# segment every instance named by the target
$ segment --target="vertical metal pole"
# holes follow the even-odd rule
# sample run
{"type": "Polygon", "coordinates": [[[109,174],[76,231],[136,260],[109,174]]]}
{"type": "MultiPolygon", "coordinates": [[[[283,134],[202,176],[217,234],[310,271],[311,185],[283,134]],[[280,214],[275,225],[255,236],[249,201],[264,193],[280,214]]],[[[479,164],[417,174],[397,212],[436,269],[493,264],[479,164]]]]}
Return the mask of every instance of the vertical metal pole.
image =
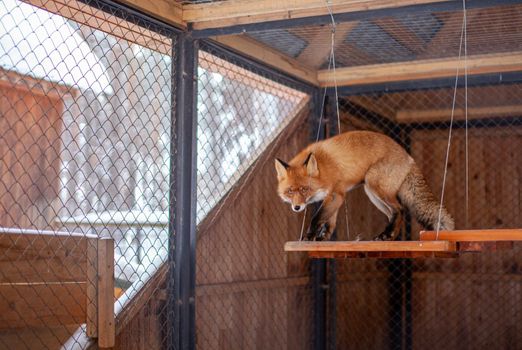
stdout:
{"type": "MultiPolygon", "coordinates": [[[[314,333],[313,350],[324,350],[326,347],[326,323],[327,295],[326,291],[327,285],[327,259],[314,259],[311,263],[312,281],[314,302],[313,329],[314,333]]],[[[324,139],[325,135],[324,124],[321,118],[324,106],[320,89],[317,89],[313,96],[314,104],[314,110],[312,118],[312,126],[316,126],[312,128],[312,136],[314,142],[319,131],[319,139],[324,139]]]]}
{"type": "MultiPolygon", "coordinates": [[[[326,339],[327,349],[332,350],[336,348],[337,312],[337,290],[336,286],[337,274],[337,262],[334,258],[327,261],[327,274],[328,288],[326,292],[327,294],[327,306],[326,339]]],[[[328,123],[328,127],[326,131],[325,138],[331,137],[336,135],[340,132],[338,124],[337,111],[337,105],[338,101],[333,93],[330,93],[327,97],[325,108],[325,114],[327,117],[328,123]]],[[[331,240],[334,241],[338,239],[338,231],[334,230],[331,240]]]]}
{"type": "Polygon", "coordinates": [[[403,298],[402,271],[402,259],[388,259],[388,269],[389,273],[388,282],[389,308],[388,316],[389,316],[388,322],[389,332],[389,350],[401,350],[403,341],[403,329],[402,325],[403,319],[403,311],[402,307],[403,303],[402,296],[403,298]]]}
{"type": "Polygon", "coordinates": [[[326,267],[327,259],[314,259],[311,263],[312,265],[314,305],[314,350],[324,350],[326,347],[326,300],[326,290],[327,286],[326,281],[326,267]]]}
{"type": "MultiPolygon", "coordinates": [[[[403,307],[404,289],[404,264],[407,259],[389,259],[387,261],[389,274],[388,281],[389,307],[389,350],[399,350],[403,349],[404,343],[403,325],[404,321],[404,311],[403,307]]],[[[390,131],[389,136],[402,146],[404,146],[401,129],[397,124],[390,131]]],[[[402,240],[402,236],[398,238],[402,240]]]]}
{"type": "MultiPolygon", "coordinates": [[[[412,348],[412,259],[391,259],[388,266],[390,271],[389,284],[390,306],[390,349],[403,349],[408,350],[412,348]]],[[[409,152],[411,147],[410,132],[409,128],[404,131],[397,126],[392,132],[395,140],[409,152]]],[[[405,213],[405,230],[403,239],[407,240],[411,240],[411,217],[410,213],[405,213]]]]}
{"type": "Polygon", "coordinates": [[[195,267],[196,231],[196,142],[197,120],[196,107],[197,85],[197,42],[192,39],[189,33],[183,33],[177,37],[173,52],[173,75],[172,79],[173,93],[173,114],[171,132],[171,175],[170,198],[169,247],[169,319],[168,349],[186,350],[195,348],[195,267]]]}
{"type": "MultiPolygon", "coordinates": [[[[404,341],[403,340],[405,350],[412,350],[412,295],[413,273],[413,259],[405,259],[403,267],[404,271],[405,294],[404,301],[405,304],[404,309],[405,310],[404,341]]],[[[412,219],[411,215],[408,211],[405,216],[405,240],[412,240],[412,219]]],[[[410,129],[407,127],[404,131],[404,146],[409,153],[411,153],[411,144],[410,129]]]]}

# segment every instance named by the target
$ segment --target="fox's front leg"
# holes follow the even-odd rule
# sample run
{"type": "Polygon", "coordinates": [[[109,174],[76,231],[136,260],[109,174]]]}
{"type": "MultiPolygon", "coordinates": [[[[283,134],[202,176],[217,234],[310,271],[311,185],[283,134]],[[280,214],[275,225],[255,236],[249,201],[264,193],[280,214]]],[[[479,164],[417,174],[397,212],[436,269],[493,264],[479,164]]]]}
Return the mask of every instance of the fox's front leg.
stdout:
{"type": "Polygon", "coordinates": [[[336,226],[337,215],[344,199],[344,194],[336,192],[331,192],[324,200],[320,208],[313,217],[307,233],[307,240],[329,240],[336,226]]]}

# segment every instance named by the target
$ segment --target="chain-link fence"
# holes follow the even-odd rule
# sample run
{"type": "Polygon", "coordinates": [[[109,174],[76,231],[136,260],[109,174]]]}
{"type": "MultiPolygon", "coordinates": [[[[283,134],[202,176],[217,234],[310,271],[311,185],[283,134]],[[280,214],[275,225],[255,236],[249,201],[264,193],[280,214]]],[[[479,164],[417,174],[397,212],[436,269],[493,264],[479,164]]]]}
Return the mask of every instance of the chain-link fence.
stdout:
{"type": "MultiPolygon", "coordinates": [[[[0,259],[0,349],[56,349],[65,343],[72,348],[83,346],[78,328],[86,322],[88,327],[97,322],[99,271],[95,265],[99,253],[96,241],[108,236],[114,240],[114,261],[114,291],[110,290],[110,314],[115,301],[117,312],[127,306],[144,283],[154,276],[167,259],[171,131],[172,61],[173,36],[167,31],[107,6],[101,11],[102,2],[52,1],[24,2],[16,0],[0,1],[0,230],[1,244],[0,259]]],[[[133,322],[149,323],[150,327],[125,340],[135,342],[140,339],[155,348],[162,348],[167,329],[160,316],[166,304],[152,299],[144,301],[151,315],[140,313],[133,322]]],[[[97,329],[87,329],[88,334],[97,335],[97,329]]]]}
{"type": "MultiPolygon", "coordinates": [[[[508,349],[520,348],[520,294],[519,263],[520,244],[515,242],[513,250],[486,252],[461,256],[455,259],[348,260],[337,262],[335,273],[336,295],[331,317],[336,318],[335,339],[329,339],[332,346],[363,349],[380,348],[508,349]]],[[[451,126],[451,138],[444,192],[444,203],[454,217],[457,229],[513,228],[520,227],[520,153],[522,137],[520,110],[509,107],[521,104],[520,86],[517,84],[470,86],[467,91],[468,127],[465,122],[465,88],[458,87],[455,96],[455,108],[452,112],[454,88],[446,88],[346,96],[340,100],[342,130],[370,129],[387,134],[407,148],[422,170],[435,195],[441,199],[447,149],[451,126]],[[453,113],[454,123],[450,122],[453,113]]],[[[359,190],[348,195],[349,229],[369,240],[384,227],[386,219],[370,203],[359,190]]],[[[417,239],[421,227],[413,217],[406,224],[402,239],[417,239]]],[[[343,221],[339,226],[338,238],[346,239],[346,226],[343,221]]]]}
{"type": "MultiPolygon", "coordinates": [[[[173,256],[173,186],[175,147],[176,84],[184,75],[176,71],[176,34],[171,28],[101,1],[34,1],[2,0],[0,10],[0,349],[86,348],[97,331],[101,267],[101,237],[114,240],[114,286],[110,292],[116,316],[118,348],[167,348],[174,329],[169,317],[176,306],[171,304],[168,258],[173,256]]],[[[195,312],[195,347],[202,349],[297,349],[320,348],[381,349],[522,348],[519,243],[510,250],[463,255],[455,259],[355,259],[312,262],[303,254],[283,254],[284,242],[298,239],[304,220],[280,201],[275,189],[274,157],[289,160],[316,136],[322,93],[209,41],[201,40],[196,56],[194,109],[197,117],[196,167],[195,312]]],[[[385,133],[406,148],[415,159],[437,197],[441,197],[445,172],[444,202],[459,228],[510,228],[522,225],[520,188],[522,136],[521,84],[488,78],[471,80],[466,92],[461,79],[455,91],[452,81],[424,81],[422,86],[409,83],[390,91],[380,86],[340,89],[339,107],[341,131],[365,129],[385,133]],[[451,146],[444,171],[451,125],[451,146]]],[[[461,52],[462,12],[424,12],[338,23],[334,43],[338,68],[429,59],[454,58],[461,52]]],[[[467,55],[504,54],[520,49],[521,5],[468,10],[467,55]]],[[[252,38],[314,69],[329,68],[330,26],[305,26],[248,33],[252,38]]],[[[349,194],[339,216],[337,240],[370,239],[385,227],[386,219],[358,188],[349,194]]],[[[400,239],[417,239],[421,228],[410,216],[400,239]]],[[[328,124],[337,125],[336,106],[326,103],[328,124]]]]}
{"type": "MultiPolygon", "coordinates": [[[[171,138],[174,88],[173,35],[166,30],[99,2],[39,2],[37,6],[15,0],[6,0],[0,5],[1,97],[2,158],[0,199],[2,236],[1,326],[0,337],[1,348],[86,348],[91,342],[85,337],[98,335],[89,326],[97,320],[99,239],[106,236],[114,239],[114,296],[118,330],[117,347],[166,348],[170,330],[167,315],[166,276],[169,241],[169,192],[171,188],[171,138]]],[[[307,259],[282,256],[281,247],[299,227],[300,220],[284,209],[273,191],[273,156],[289,157],[308,141],[311,97],[290,80],[208,44],[199,54],[197,76],[197,156],[198,237],[197,248],[197,347],[250,348],[271,344],[276,348],[307,348],[313,340],[312,290],[307,259]]]]}
{"type": "MultiPolygon", "coordinates": [[[[464,90],[464,64],[458,72],[456,62],[467,54],[469,61],[483,57],[499,57],[499,62],[520,50],[521,4],[510,4],[491,7],[467,9],[465,26],[462,10],[445,11],[426,9],[390,15],[383,13],[336,24],[333,42],[331,25],[307,25],[249,33],[252,38],[308,66],[332,73],[331,49],[333,44],[338,77],[349,86],[339,87],[339,101],[341,130],[371,130],[387,134],[410,152],[423,172],[436,197],[441,199],[448,143],[451,136],[444,192],[444,204],[455,219],[456,229],[516,228],[522,226],[520,186],[522,104],[519,77],[510,82],[509,75],[493,71],[469,79],[469,88],[464,90]],[[433,62],[455,60],[448,68],[455,72],[444,77],[428,75],[422,81],[393,84],[387,75],[395,75],[404,66],[420,61],[433,62]],[[380,74],[385,84],[374,78],[380,74]]],[[[347,259],[328,262],[327,293],[327,341],[329,348],[370,349],[522,349],[520,322],[520,243],[514,243],[514,249],[465,255],[452,259],[347,259]]],[[[347,203],[339,213],[337,240],[370,240],[384,229],[387,219],[370,202],[361,188],[347,194],[347,203]]],[[[400,239],[417,239],[421,226],[409,216],[400,239]]],[[[337,118],[333,103],[327,115],[335,134],[337,118]]]]}
{"type": "Polygon", "coordinates": [[[225,60],[222,51],[213,46],[203,47],[199,54],[198,89],[198,214],[199,225],[196,252],[196,346],[201,349],[306,348],[312,344],[312,323],[313,302],[308,261],[302,257],[285,256],[280,252],[285,241],[293,239],[300,226],[300,220],[286,209],[275,194],[273,160],[275,156],[289,157],[306,144],[310,134],[309,122],[310,96],[286,85],[281,81],[269,79],[262,71],[244,62],[232,62],[225,60]]]}

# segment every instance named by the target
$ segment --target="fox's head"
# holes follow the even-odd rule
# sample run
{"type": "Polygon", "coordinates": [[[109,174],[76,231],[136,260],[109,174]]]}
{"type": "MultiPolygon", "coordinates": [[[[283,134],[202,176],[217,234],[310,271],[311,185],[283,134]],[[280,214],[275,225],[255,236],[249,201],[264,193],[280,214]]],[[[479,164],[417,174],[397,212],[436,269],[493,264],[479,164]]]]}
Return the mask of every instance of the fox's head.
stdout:
{"type": "Polygon", "coordinates": [[[317,162],[313,153],[310,153],[303,164],[295,165],[292,166],[277,158],[275,160],[275,167],[277,172],[278,186],[278,194],[284,201],[290,203],[292,208],[295,212],[299,212],[305,209],[306,205],[318,201],[323,200],[326,195],[326,191],[320,188],[319,181],[319,171],[317,162]]]}

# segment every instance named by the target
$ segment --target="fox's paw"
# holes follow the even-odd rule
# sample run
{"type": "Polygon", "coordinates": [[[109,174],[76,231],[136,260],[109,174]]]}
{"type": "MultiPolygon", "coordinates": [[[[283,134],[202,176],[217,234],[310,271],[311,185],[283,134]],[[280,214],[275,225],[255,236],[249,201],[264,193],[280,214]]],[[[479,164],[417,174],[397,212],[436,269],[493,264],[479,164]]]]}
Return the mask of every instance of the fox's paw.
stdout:
{"type": "Polygon", "coordinates": [[[324,223],[319,225],[315,229],[313,228],[310,229],[307,234],[307,239],[311,241],[319,241],[328,240],[331,234],[330,232],[329,225],[328,223],[324,223]]]}
{"type": "Polygon", "coordinates": [[[393,238],[391,232],[388,232],[386,231],[373,238],[374,241],[389,241],[393,240],[393,238]]]}

